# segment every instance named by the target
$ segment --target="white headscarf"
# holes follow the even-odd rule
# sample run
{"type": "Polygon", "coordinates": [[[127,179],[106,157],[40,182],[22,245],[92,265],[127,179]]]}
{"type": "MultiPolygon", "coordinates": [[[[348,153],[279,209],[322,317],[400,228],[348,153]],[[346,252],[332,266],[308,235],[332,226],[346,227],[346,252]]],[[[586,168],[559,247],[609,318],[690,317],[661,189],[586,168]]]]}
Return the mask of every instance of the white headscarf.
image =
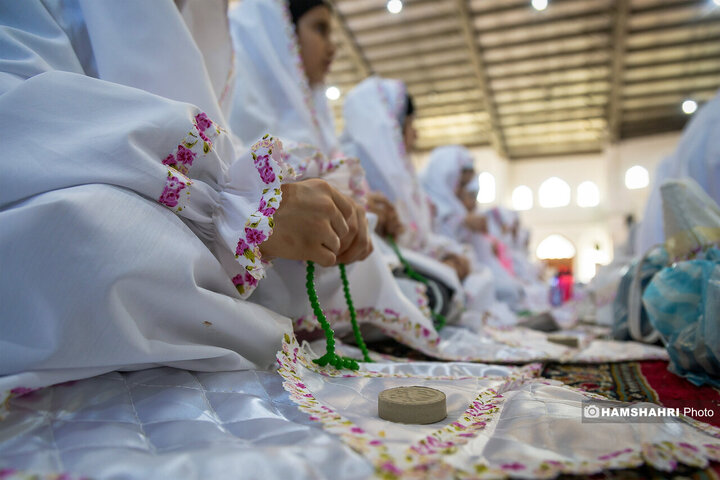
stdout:
{"type": "Polygon", "coordinates": [[[400,80],[384,79],[374,76],[365,80],[348,93],[344,106],[345,129],[342,137],[343,149],[359,158],[366,173],[366,177],[371,188],[380,191],[394,203],[402,220],[407,228],[401,243],[411,248],[421,248],[421,244],[432,232],[431,215],[427,197],[420,187],[415,169],[405,149],[402,134],[402,125],[405,115],[407,97],[405,84],[400,80]]]}
{"type": "Polygon", "coordinates": [[[320,85],[311,88],[304,70],[294,25],[291,19],[287,4],[284,0],[243,0],[229,12],[231,32],[236,52],[237,79],[234,103],[230,117],[231,128],[245,141],[269,131],[280,138],[317,147],[328,159],[338,155],[339,145],[335,132],[331,114],[324,93],[324,86],[320,85]]]}
{"type": "Polygon", "coordinates": [[[693,178],[716,203],[720,203],[720,93],[698,111],[686,127],[674,154],[661,162],[656,169],[654,182],[638,232],[636,250],[638,254],[643,254],[654,245],[662,243],[664,239],[663,229],[662,206],[660,188],[663,183],[670,179],[693,178]]]}
{"type": "MultiPolygon", "coordinates": [[[[473,157],[469,150],[462,146],[450,145],[436,148],[432,151],[427,164],[420,176],[422,186],[433,202],[437,210],[436,217],[439,221],[437,226],[441,227],[444,222],[453,217],[465,218],[467,212],[463,204],[456,194],[456,190],[463,169],[473,169],[473,157]]],[[[442,232],[451,234],[453,232],[442,232]]]]}

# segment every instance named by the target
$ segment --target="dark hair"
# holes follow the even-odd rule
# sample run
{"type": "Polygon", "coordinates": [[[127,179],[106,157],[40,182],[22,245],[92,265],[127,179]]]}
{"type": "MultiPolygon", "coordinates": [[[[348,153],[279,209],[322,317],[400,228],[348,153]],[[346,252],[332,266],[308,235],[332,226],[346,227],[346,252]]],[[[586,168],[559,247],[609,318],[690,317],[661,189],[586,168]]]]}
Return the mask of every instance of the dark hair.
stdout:
{"type": "Polygon", "coordinates": [[[297,25],[298,20],[308,11],[317,6],[323,6],[330,7],[326,0],[289,0],[288,3],[291,16],[294,25],[298,26],[297,25]]]}
{"type": "Polygon", "coordinates": [[[406,93],[406,100],[405,119],[409,116],[414,114],[415,110],[414,103],[411,95],[410,95],[406,93]]]}

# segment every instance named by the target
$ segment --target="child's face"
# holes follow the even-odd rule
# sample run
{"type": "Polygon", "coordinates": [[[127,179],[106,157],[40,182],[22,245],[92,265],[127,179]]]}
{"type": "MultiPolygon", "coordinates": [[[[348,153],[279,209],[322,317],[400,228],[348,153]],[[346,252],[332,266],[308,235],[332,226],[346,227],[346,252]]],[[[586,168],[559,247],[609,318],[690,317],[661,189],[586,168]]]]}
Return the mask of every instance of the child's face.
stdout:
{"type": "Polygon", "coordinates": [[[405,119],[403,127],[403,139],[405,148],[407,153],[411,153],[414,148],[417,138],[417,131],[413,125],[414,121],[414,115],[408,115],[405,119]]]}
{"type": "Polygon", "coordinates": [[[303,66],[309,82],[312,86],[323,83],[331,65],[335,52],[335,46],[331,39],[331,17],[330,10],[325,6],[319,5],[305,12],[297,21],[297,31],[300,53],[303,62],[303,66]]]}

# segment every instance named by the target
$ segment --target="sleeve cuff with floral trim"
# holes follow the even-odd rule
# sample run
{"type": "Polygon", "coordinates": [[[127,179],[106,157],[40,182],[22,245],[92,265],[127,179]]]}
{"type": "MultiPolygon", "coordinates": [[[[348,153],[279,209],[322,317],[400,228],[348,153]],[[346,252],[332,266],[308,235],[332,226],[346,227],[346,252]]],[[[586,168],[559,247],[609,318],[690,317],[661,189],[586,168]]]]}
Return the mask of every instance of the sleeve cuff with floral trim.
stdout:
{"type": "Polygon", "coordinates": [[[273,231],[274,226],[273,215],[279,207],[282,200],[281,184],[286,177],[292,178],[294,174],[293,170],[286,164],[282,142],[266,134],[262,139],[253,145],[250,150],[253,163],[262,181],[265,185],[258,203],[256,211],[251,214],[239,236],[235,250],[235,257],[243,270],[232,278],[233,283],[242,297],[247,298],[265,275],[265,262],[262,258],[259,248],[261,244],[269,238],[273,231]]]}
{"type": "Polygon", "coordinates": [[[225,269],[242,298],[247,298],[265,275],[265,265],[259,249],[260,245],[269,238],[273,230],[273,216],[282,199],[281,184],[285,178],[291,179],[295,175],[293,169],[288,166],[282,144],[279,140],[267,135],[250,147],[249,152],[236,159],[231,137],[202,112],[193,117],[192,127],[171,153],[161,161],[167,172],[164,189],[156,200],[190,222],[190,227],[207,243],[225,269]],[[233,159],[229,166],[226,159],[233,159]],[[215,235],[207,234],[214,231],[215,235]]]}

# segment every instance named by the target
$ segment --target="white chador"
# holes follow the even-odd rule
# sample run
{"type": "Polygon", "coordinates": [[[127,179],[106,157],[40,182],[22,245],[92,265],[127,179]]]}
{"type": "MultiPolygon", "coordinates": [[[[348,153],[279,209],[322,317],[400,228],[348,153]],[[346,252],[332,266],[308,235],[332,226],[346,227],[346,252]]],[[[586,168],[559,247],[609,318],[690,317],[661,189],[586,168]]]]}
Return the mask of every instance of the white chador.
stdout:
{"type": "Polygon", "coordinates": [[[485,235],[472,232],[463,225],[468,212],[456,193],[462,169],[474,169],[472,155],[467,149],[461,146],[450,145],[436,148],[431,154],[427,164],[420,175],[422,185],[436,206],[435,227],[438,232],[472,245],[475,258],[475,267],[480,268],[484,265],[490,268],[494,277],[497,299],[516,307],[522,299],[523,292],[521,283],[505,269],[493,253],[490,239],[485,235]]]}
{"type": "Polygon", "coordinates": [[[281,202],[282,149],[272,137],[238,150],[224,128],[223,102],[229,90],[231,47],[223,1],[188,2],[181,12],[172,1],[28,1],[3,3],[0,42],[0,124],[4,133],[0,148],[0,302],[3,312],[0,316],[0,391],[19,386],[30,388],[112,371],[166,365],[202,370],[263,368],[271,364],[284,332],[292,330],[289,319],[243,299],[266,274],[257,246],[271,234],[271,215],[281,202]],[[266,161],[254,163],[251,151],[266,161]],[[142,17],[143,22],[119,21],[142,17]]]}
{"type": "MultiPolygon", "coordinates": [[[[401,132],[405,117],[407,98],[406,88],[403,81],[370,77],[362,82],[347,94],[344,105],[345,129],[341,138],[344,150],[360,159],[371,188],[381,192],[394,203],[405,229],[397,241],[401,247],[423,254],[420,258],[414,256],[426,272],[437,278],[442,278],[448,267],[440,262],[446,254],[466,254],[466,248],[448,236],[435,234],[432,229],[432,215],[428,198],[420,186],[417,174],[406,149],[401,132]]],[[[484,312],[494,303],[494,288],[491,272],[478,264],[476,270],[463,282],[460,303],[475,311],[484,312]]]]}
{"type": "Polygon", "coordinates": [[[674,153],[660,162],[656,168],[652,190],[638,231],[635,252],[642,257],[653,246],[664,243],[663,210],[660,188],[669,179],[690,178],[696,181],[715,202],[720,204],[720,132],[720,93],[719,93],[698,111],[686,127],[674,153]]]}
{"type": "MultiPolygon", "coordinates": [[[[229,13],[231,30],[236,52],[237,81],[230,123],[233,130],[245,143],[258,132],[271,131],[283,140],[289,161],[300,178],[323,177],[341,191],[362,202],[365,191],[364,173],[357,159],[347,157],[341,152],[322,85],[311,88],[303,68],[297,37],[286,3],[280,0],[244,0],[229,13]]],[[[402,289],[394,278],[381,252],[377,248],[369,257],[348,267],[350,289],[360,322],[371,322],[404,343],[410,338],[425,344],[437,343],[438,338],[428,314],[424,287],[414,283],[402,289]]],[[[253,300],[294,319],[298,327],[317,328],[305,289],[305,266],[303,262],[278,260],[253,295],[253,300]]],[[[316,269],[318,297],[330,322],[342,329],[343,324],[349,327],[349,314],[341,285],[338,267],[316,269]]]]}

